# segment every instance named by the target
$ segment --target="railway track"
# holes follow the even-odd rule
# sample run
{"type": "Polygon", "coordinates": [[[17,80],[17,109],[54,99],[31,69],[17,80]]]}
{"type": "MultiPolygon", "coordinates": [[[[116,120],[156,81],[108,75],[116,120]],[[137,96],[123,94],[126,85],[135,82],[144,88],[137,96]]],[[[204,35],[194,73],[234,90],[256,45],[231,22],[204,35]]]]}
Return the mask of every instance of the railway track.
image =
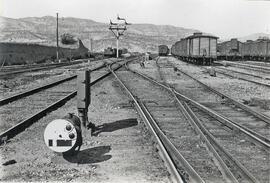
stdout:
{"type": "MultiPolygon", "coordinates": [[[[166,136],[169,131],[172,131],[171,138],[175,137],[175,133],[185,133],[182,138],[175,139],[176,142],[173,142],[180,146],[184,147],[186,141],[181,139],[186,139],[190,138],[199,144],[199,140],[198,136],[194,136],[194,133],[190,132],[193,130],[188,130],[181,128],[176,128],[182,118],[178,113],[177,109],[168,95],[169,94],[163,95],[165,91],[161,92],[154,92],[161,89],[144,80],[139,80],[137,76],[127,71],[121,71],[121,73],[114,73],[115,76],[122,85],[125,90],[127,91],[128,95],[132,98],[137,109],[149,130],[152,132],[158,145],[157,144],[158,148],[161,152],[163,158],[166,163],[171,165],[169,169],[173,177],[174,182],[184,182],[184,178],[192,180],[196,182],[203,182],[201,177],[197,173],[185,159],[178,151],[177,149],[166,136]],[[187,165],[193,173],[187,174],[185,169],[181,166],[176,167],[172,166],[176,161],[179,165],[179,161],[183,161],[185,161],[187,165]],[[175,151],[174,156],[178,157],[182,157],[182,160],[179,160],[179,158],[173,158],[176,160],[173,160],[169,157],[174,154],[167,154],[168,148],[172,150],[173,148],[175,151]],[[166,134],[159,129],[158,126],[161,126],[166,129],[166,134]],[[180,172],[176,172],[177,169],[180,172]],[[160,113],[164,113],[160,115],[160,113]],[[140,87],[137,86],[144,86],[140,87]]],[[[206,177],[210,174],[214,175],[215,180],[222,178],[211,158],[203,147],[196,148],[193,144],[189,144],[182,152],[186,152],[186,156],[190,151],[196,152],[202,155],[205,153],[204,157],[207,157],[209,161],[208,166],[210,166],[213,172],[208,172],[201,167],[200,166],[203,160],[203,159],[200,160],[199,154],[195,159],[193,156],[193,163],[198,165],[196,168],[200,170],[202,175],[206,177]]],[[[187,122],[185,125],[188,126],[187,122]]]]}
{"type": "MultiPolygon", "coordinates": [[[[226,68],[218,66],[216,66],[214,67],[216,72],[226,76],[229,77],[235,78],[241,80],[256,84],[262,86],[266,87],[270,87],[270,81],[269,83],[270,77],[269,78],[270,70],[268,67],[254,65],[244,64],[226,61],[222,61],[226,64],[228,63],[232,68],[228,68],[228,65],[226,65],[226,68]]],[[[197,66],[207,71],[208,69],[202,66],[197,66]]]]}
{"type": "Polygon", "coordinates": [[[258,85],[264,86],[266,87],[270,87],[270,84],[269,79],[270,79],[268,74],[260,75],[262,74],[257,74],[249,73],[241,71],[234,70],[221,67],[215,67],[215,71],[223,75],[235,78],[249,82],[254,83],[258,85]]]}
{"type": "Polygon", "coordinates": [[[2,155],[1,164],[14,159],[17,163],[2,167],[1,181],[60,181],[68,182],[72,181],[79,182],[85,181],[96,182],[169,182],[169,174],[151,140],[149,132],[145,129],[142,123],[138,123],[137,116],[129,102],[129,98],[122,95],[123,90],[111,74],[110,76],[94,85],[91,89],[92,100],[89,109],[89,119],[97,125],[98,129],[93,136],[87,129],[83,134],[83,145],[79,153],[74,156],[68,157],[64,157],[51,151],[44,143],[43,132],[48,123],[53,120],[61,118],[69,112],[77,113],[76,105],[76,98],[71,99],[63,106],[45,116],[22,133],[13,138],[7,143],[0,146],[0,150],[2,155]]]}
{"type": "MultiPolygon", "coordinates": [[[[150,81],[169,90],[173,91],[176,98],[183,111],[188,111],[187,115],[189,119],[193,119],[198,126],[197,128],[200,128],[202,132],[211,143],[216,151],[223,160],[223,161],[227,166],[231,173],[226,173],[232,182],[268,182],[269,180],[268,176],[269,170],[269,166],[267,162],[269,162],[269,146],[263,150],[260,148],[255,147],[251,144],[256,140],[249,138],[249,141],[243,133],[239,133],[240,129],[236,130],[230,125],[226,124],[219,114],[197,102],[171,89],[168,85],[160,83],[152,79],[147,76],[140,74],[141,76],[150,81]],[[182,105],[180,99],[185,102],[182,105]]],[[[185,87],[181,83],[181,88],[185,87]]],[[[241,128],[242,132],[245,129],[241,128]]],[[[222,167],[225,165],[223,163],[222,167]]]]}
{"type": "Polygon", "coordinates": [[[140,112],[141,116],[144,120],[146,125],[154,136],[156,141],[157,141],[159,151],[161,152],[161,155],[165,161],[165,162],[169,169],[171,174],[172,181],[175,182],[182,183],[183,181],[183,180],[177,171],[177,170],[174,164],[166,150],[161,140],[158,136],[156,131],[153,127],[151,123],[152,121],[153,123],[153,119],[151,119],[151,116],[147,115],[147,110],[139,100],[136,99],[136,96],[133,95],[124,83],[115,72],[111,69],[110,69],[113,74],[115,77],[126,91],[133,101],[137,110],[140,112]]]}
{"type": "MultiPolygon", "coordinates": [[[[270,117],[261,113],[255,111],[241,103],[237,101],[229,96],[218,91],[206,84],[193,77],[186,72],[178,68],[178,71],[185,75],[187,80],[180,83],[181,87],[177,88],[180,92],[209,108],[217,112],[222,115],[222,117],[228,121],[230,121],[256,136],[261,139],[268,144],[270,143],[270,136],[269,131],[270,117]]],[[[269,144],[265,148],[269,150],[269,144]]]]}
{"type": "Polygon", "coordinates": [[[223,100],[225,99],[229,101],[229,102],[237,107],[238,107],[244,111],[245,111],[264,121],[269,124],[270,124],[270,117],[261,113],[255,111],[249,107],[239,102],[235,99],[226,94],[219,91],[209,86],[209,85],[202,82],[198,79],[197,79],[190,74],[189,75],[187,71],[185,71],[178,67],[175,67],[172,63],[170,63],[172,68],[173,67],[186,76],[191,79],[195,81],[202,86],[208,90],[216,94],[222,98],[223,100]]]}
{"type": "Polygon", "coordinates": [[[243,61],[239,63],[247,63],[251,65],[262,66],[266,67],[270,67],[270,63],[268,62],[262,62],[258,61],[260,62],[256,61],[243,61]]]}
{"type": "Polygon", "coordinates": [[[2,78],[0,78],[0,90],[2,91],[1,100],[8,97],[12,95],[16,95],[17,93],[32,89],[27,86],[32,85],[37,88],[42,84],[40,83],[48,84],[52,83],[52,82],[64,79],[70,76],[75,74],[75,72],[79,69],[87,67],[92,67],[93,65],[97,65],[97,66],[104,63],[105,62],[109,62],[108,60],[104,59],[105,60],[100,60],[88,63],[84,63],[67,66],[57,68],[48,70],[44,70],[33,72],[29,72],[18,74],[6,76],[2,78]],[[54,80],[51,79],[54,78],[54,80]]]}
{"type": "MultiPolygon", "coordinates": [[[[128,78],[126,74],[121,73],[121,76],[116,76],[122,84],[136,104],[136,107],[143,119],[148,118],[149,120],[145,119],[146,125],[149,129],[153,129],[156,131],[156,135],[162,142],[167,151],[176,165],[176,167],[184,182],[229,182],[247,181],[258,182],[243,166],[240,169],[238,164],[234,170],[230,170],[228,165],[226,165],[222,158],[217,152],[213,146],[199,128],[193,130],[192,124],[188,122],[187,113],[184,112],[180,113],[174,103],[174,99],[168,93],[163,91],[167,95],[161,94],[157,94],[157,90],[161,88],[151,87],[144,80],[144,84],[141,80],[136,79],[136,84],[132,83],[128,78]],[[235,176],[236,172],[240,175],[239,170],[241,173],[241,178],[235,176]],[[145,90],[137,86],[142,86],[146,88],[145,90]],[[214,156],[211,154],[215,152],[214,156]],[[207,150],[210,149],[211,153],[207,150]]],[[[235,159],[226,155],[221,155],[227,157],[226,161],[235,162],[235,159]]],[[[158,85],[164,87],[171,92],[171,95],[175,93],[170,88],[163,84],[158,85]]],[[[136,73],[148,80],[149,83],[154,81],[138,73],[136,73]]],[[[220,148],[219,147],[219,152],[225,149],[220,148]]],[[[179,101],[177,97],[175,101],[179,101]]]]}
{"type": "MultiPolygon", "coordinates": [[[[76,88],[76,81],[73,79],[77,76],[73,76],[67,80],[55,83],[49,86],[42,86],[41,88],[28,91],[8,98],[3,101],[8,101],[12,103],[2,102],[7,104],[0,108],[0,113],[2,122],[1,123],[0,143],[3,143],[24,130],[39,119],[44,116],[48,113],[64,105],[67,101],[76,96],[77,93],[76,88]]],[[[94,80],[90,83],[93,85],[104,78],[111,74],[107,71],[104,71],[94,75],[94,80]]],[[[100,66],[92,70],[97,70],[102,68],[105,66],[100,66]]],[[[120,66],[115,68],[116,70],[120,68],[120,66]]]]}
{"type": "MultiPolygon", "coordinates": [[[[63,79],[58,80],[42,86],[36,87],[32,89],[16,94],[13,95],[0,100],[0,106],[4,105],[22,98],[27,96],[32,95],[36,93],[44,90],[55,86],[63,83],[77,78],[77,75],[73,75],[68,77],[67,77],[63,79]]],[[[91,70],[91,71],[95,71],[105,67],[106,65],[107,64],[102,64],[102,65],[91,70]]]]}
{"type": "Polygon", "coordinates": [[[270,67],[266,66],[263,66],[251,64],[239,63],[228,61],[223,61],[223,63],[228,64],[231,66],[236,67],[247,69],[249,70],[262,72],[268,74],[270,73],[270,67]]]}
{"type": "Polygon", "coordinates": [[[78,64],[85,62],[86,61],[80,60],[76,61],[67,63],[61,63],[47,64],[43,64],[22,66],[18,66],[10,67],[12,66],[3,67],[1,68],[0,73],[0,78],[6,77],[10,75],[19,74],[27,72],[30,72],[44,70],[52,69],[60,67],[73,65],[78,64]]]}
{"type": "Polygon", "coordinates": [[[219,67],[214,67],[216,68],[228,71],[237,73],[245,75],[254,77],[255,78],[263,79],[268,80],[270,79],[268,74],[264,74],[259,72],[254,72],[250,71],[246,72],[248,71],[243,69],[238,70],[240,69],[231,68],[219,67]]]}

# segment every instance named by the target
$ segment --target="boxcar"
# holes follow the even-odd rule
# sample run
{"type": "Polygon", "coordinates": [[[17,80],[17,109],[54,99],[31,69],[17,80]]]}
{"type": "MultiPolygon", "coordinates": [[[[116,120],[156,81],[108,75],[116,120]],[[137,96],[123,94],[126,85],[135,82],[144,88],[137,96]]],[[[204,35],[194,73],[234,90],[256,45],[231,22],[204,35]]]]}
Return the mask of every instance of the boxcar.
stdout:
{"type": "Polygon", "coordinates": [[[176,42],[175,45],[174,55],[180,59],[197,64],[208,65],[210,65],[213,61],[217,59],[217,41],[218,37],[210,35],[206,35],[199,32],[180,40],[176,42]]]}
{"type": "Polygon", "coordinates": [[[240,52],[242,44],[241,42],[234,38],[229,41],[221,42],[223,43],[218,43],[217,47],[218,55],[218,60],[241,60],[241,56],[240,52]]]}
{"type": "Polygon", "coordinates": [[[160,45],[159,44],[158,49],[159,56],[167,56],[169,53],[169,49],[167,45],[160,45]]]}
{"type": "Polygon", "coordinates": [[[255,41],[249,40],[243,43],[239,41],[236,39],[232,39],[229,41],[223,42],[218,44],[218,59],[233,60],[249,60],[262,61],[260,60],[266,61],[270,61],[270,40],[267,38],[260,38],[255,41]]]}
{"type": "Polygon", "coordinates": [[[241,50],[241,54],[244,60],[255,60],[259,61],[262,60],[266,61],[270,61],[270,40],[268,39],[257,39],[256,41],[248,40],[244,43],[243,44],[241,50]]]}
{"type": "Polygon", "coordinates": [[[197,64],[210,65],[217,57],[217,41],[218,37],[213,36],[209,35],[204,35],[201,33],[194,33],[193,35],[186,38],[187,44],[187,54],[189,58],[189,60],[196,63],[197,64]]]}

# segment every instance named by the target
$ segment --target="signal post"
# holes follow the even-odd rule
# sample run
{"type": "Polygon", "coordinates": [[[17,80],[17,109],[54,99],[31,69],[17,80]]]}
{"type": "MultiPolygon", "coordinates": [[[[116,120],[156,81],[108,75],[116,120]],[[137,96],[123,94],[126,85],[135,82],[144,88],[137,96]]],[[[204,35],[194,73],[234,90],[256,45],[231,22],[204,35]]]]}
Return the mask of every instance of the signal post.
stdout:
{"type": "Polygon", "coordinates": [[[119,40],[120,36],[121,36],[125,35],[123,34],[127,29],[127,25],[131,25],[129,22],[128,24],[124,18],[120,18],[118,15],[117,18],[118,22],[117,23],[113,23],[110,19],[110,25],[109,30],[111,30],[116,38],[117,51],[116,55],[117,53],[117,59],[119,56],[119,40]]]}

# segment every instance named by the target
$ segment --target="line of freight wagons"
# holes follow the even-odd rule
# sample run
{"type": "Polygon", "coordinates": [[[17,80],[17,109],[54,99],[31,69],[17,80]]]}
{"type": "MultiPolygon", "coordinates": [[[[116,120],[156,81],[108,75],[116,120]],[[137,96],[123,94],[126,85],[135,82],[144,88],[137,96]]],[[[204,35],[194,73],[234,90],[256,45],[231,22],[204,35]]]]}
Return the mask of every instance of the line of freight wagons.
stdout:
{"type": "Polygon", "coordinates": [[[218,44],[217,50],[218,52],[218,59],[233,60],[245,60],[266,61],[270,61],[270,40],[267,38],[260,38],[255,41],[249,40],[243,43],[239,41],[236,39],[232,39],[229,41],[223,42],[218,44]]]}
{"type": "MultiPolygon", "coordinates": [[[[217,42],[218,37],[210,35],[203,34],[198,32],[190,36],[184,38],[172,45],[171,50],[171,55],[185,61],[197,64],[205,65],[209,65],[215,60],[245,60],[270,61],[270,40],[267,38],[261,38],[254,41],[248,40],[243,43],[236,39],[232,39],[229,41],[218,43],[217,42]]],[[[165,45],[161,45],[157,48],[159,48],[159,56],[165,56],[169,54],[169,48],[165,45]]]]}

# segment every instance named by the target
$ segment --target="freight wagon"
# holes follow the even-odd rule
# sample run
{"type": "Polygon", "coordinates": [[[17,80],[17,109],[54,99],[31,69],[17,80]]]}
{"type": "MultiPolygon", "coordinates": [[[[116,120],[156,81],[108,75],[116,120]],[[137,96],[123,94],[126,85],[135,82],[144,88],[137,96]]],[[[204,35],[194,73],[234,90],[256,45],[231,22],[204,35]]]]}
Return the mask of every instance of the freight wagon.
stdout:
{"type": "Polygon", "coordinates": [[[169,49],[167,45],[159,45],[158,48],[158,52],[159,56],[167,56],[169,53],[169,49]]]}
{"type": "Polygon", "coordinates": [[[268,39],[257,39],[256,41],[248,40],[244,43],[243,44],[241,49],[240,50],[240,54],[241,54],[243,59],[246,60],[264,61],[270,61],[270,40],[268,39]]]}
{"type": "Polygon", "coordinates": [[[270,40],[266,38],[262,38],[260,39],[255,40],[257,41],[247,40],[247,41],[243,43],[239,41],[236,39],[232,39],[229,41],[223,42],[218,44],[218,59],[221,60],[245,60],[266,61],[270,61],[270,40]]]}
{"type": "Polygon", "coordinates": [[[171,51],[172,55],[184,61],[190,62],[196,64],[206,65],[210,65],[213,61],[217,59],[217,41],[218,37],[215,36],[202,34],[201,32],[197,32],[199,33],[195,33],[192,35],[182,39],[174,44],[172,47],[171,51]]]}
{"type": "MultiPolygon", "coordinates": [[[[104,56],[109,57],[116,57],[117,49],[115,48],[109,47],[105,49],[104,50],[104,54],[103,52],[104,56]]],[[[128,53],[128,50],[125,48],[121,49],[118,50],[119,54],[119,58],[122,54],[124,54],[128,53]]]]}
{"type": "Polygon", "coordinates": [[[229,41],[221,42],[223,43],[218,43],[217,48],[217,56],[218,60],[241,60],[242,58],[240,51],[242,47],[242,43],[236,39],[234,38],[229,41]]]}

